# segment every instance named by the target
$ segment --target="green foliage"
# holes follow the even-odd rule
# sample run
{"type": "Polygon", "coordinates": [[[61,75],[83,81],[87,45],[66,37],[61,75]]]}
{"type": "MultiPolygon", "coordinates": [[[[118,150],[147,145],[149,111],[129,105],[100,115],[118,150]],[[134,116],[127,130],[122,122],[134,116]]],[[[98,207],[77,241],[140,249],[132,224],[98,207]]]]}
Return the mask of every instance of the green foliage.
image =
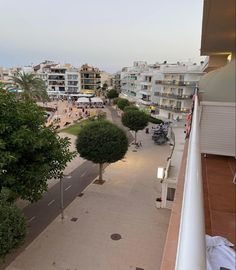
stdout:
{"type": "Polygon", "coordinates": [[[137,107],[133,105],[129,105],[131,106],[127,106],[124,108],[124,112],[131,111],[131,110],[134,111],[134,110],[137,111],[139,110],[138,107],[137,107]]]}
{"type": "Polygon", "coordinates": [[[116,97],[118,98],[114,98],[113,100],[113,104],[116,105],[117,105],[118,101],[122,98],[116,97]]]}
{"type": "Polygon", "coordinates": [[[60,138],[52,126],[45,127],[45,119],[43,110],[31,101],[17,100],[14,94],[0,92],[0,191],[4,187],[9,189],[22,198],[32,201],[38,200],[47,189],[47,180],[53,178],[59,178],[63,177],[63,172],[66,166],[67,162],[71,160],[75,155],[75,153],[70,153],[69,148],[70,143],[68,138],[60,138]]]}
{"type": "Polygon", "coordinates": [[[148,117],[144,112],[137,110],[129,110],[125,112],[124,113],[122,117],[122,121],[123,125],[129,128],[130,130],[135,131],[141,130],[145,128],[147,126],[148,122],[148,117]]]}
{"type": "Polygon", "coordinates": [[[90,123],[82,128],[78,135],[76,146],[77,150],[80,154],[80,156],[91,161],[95,163],[112,163],[117,161],[123,158],[127,151],[128,147],[128,140],[124,131],[115,125],[110,122],[103,120],[98,120],[90,123]]]}
{"type": "Polygon", "coordinates": [[[26,233],[26,221],[23,215],[19,209],[14,205],[0,201],[0,254],[0,258],[4,258],[5,255],[10,251],[15,248],[16,248],[22,244],[24,240],[26,233]]]}
{"type": "Polygon", "coordinates": [[[120,98],[117,103],[118,108],[123,111],[125,107],[129,106],[130,104],[131,103],[127,100],[128,99],[120,98]]]}
{"type": "Polygon", "coordinates": [[[47,93],[46,88],[45,82],[34,74],[30,73],[25,73],[17,72],[15,76],[11,76],[14,83],[15,84],[8,89],[11,90],[11,88],[15,88],[24,91],[20,93],[21,98],[27,100],[32,99],[30,100],[41,101],[45,101],[49,100],[47,93]]]}
{"type": "Polygon", "coordinates": [[[4,202],[13,203],[15,202],[17,198],[17,194],[13,192],[7,188],[2,188],[2,190],[0,192],[0,202],[4,202]]]}
{"type": "Polygon", "coordinates": [[[112,89],[108,91],[107,94],[107,98],[109,99],[113,99],[118,97],[119,96],[118,92],[114,89],[112,89]]]}
{"type": "Polygon", "coordinates": [[[154,124],[162,124],[165,123],[161,120],[153,117],[149,115],[149,122],[150,122],[154,124]]]}

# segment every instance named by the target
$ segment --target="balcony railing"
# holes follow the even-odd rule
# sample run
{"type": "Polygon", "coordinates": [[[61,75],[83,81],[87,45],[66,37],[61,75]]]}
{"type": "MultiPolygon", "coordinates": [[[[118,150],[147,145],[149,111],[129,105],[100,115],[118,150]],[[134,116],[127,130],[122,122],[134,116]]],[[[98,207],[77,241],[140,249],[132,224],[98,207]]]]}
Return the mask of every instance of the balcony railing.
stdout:
{"type": "Polygon", "coordinates": [[[190,111],[190,109],[188,108],[181,108],[173,106],[167,105],[159,105],[158,108],[161,109],[174,112],[179,113],[189,113],[190,111]]]}
{"type": "Polygon", "coordinates": [[[165,97],[170,98],[177,99],[181,100],[192,99],[193,95],[178,95],[171,93],[167,93],[155,92],[155,96],[165,97]]]}
{"type": "Polygon", "coordinates": [[[147,99],[141,98],[140,100],[139,98],[139,103],[143,104],[144,105],[151,105],[152,102],[151,101],[147,99]]]}
{"type": "Polygon", "coordinates": [[[190,136],[186,170],[185,175],[185,180],[181,216],[176,261],[175,270],[206,270],[206,258],[205,235],[204,209],[203,202],[203,192],[201,172],[200,146],[199,141],[199,117],[198,98],[196,94],[195,98],[194,111],[192,121],[191,133],[190,136]]]}
{"type": "Polygon", "coordinates": [[[195,81],[186,81],[170,80],[158,80],[157,79],[156,84],[169,85],[184,86],[195,87],[197,86],[197,82],[195,81]]]}

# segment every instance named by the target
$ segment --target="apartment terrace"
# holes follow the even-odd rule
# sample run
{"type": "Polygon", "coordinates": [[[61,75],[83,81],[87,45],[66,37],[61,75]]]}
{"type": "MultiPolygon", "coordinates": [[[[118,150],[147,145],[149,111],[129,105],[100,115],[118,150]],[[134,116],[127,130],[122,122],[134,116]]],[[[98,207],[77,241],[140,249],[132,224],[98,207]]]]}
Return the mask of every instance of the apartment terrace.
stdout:
{"type": "Polygon", "coordinates": [[[172,99],[185,100],[192,99],[193,97],[193,95],[178,95],[171,93],[165,93],[159,92],[155,92],[155,96],[164,97],[171,99],[172,97],[172,99]]]}
{"type": "Polygon", "coordinates": [[[205,234],[224,237],[235,245],[236,243],[236,208],[235,203],[236,199],[235,184],[235,177],[236,165],[234,157],[209,154],[200,154],[200,144],[199,139],[200,135],[198,97],[195,95],[195,102],[190,138],[186,139],[185,147],[179,172],[178,177],[176,193],[169,225],[161,266],[161,270],[187,270],[191,269],[202,270],[206,270],[206,253],[205,234]]]}
{"type": "Polygon", "coordinates": [[[172,106],[164,105],[159,105],[158,108],[161,109],[174,112],[177,113],[189,113],[190,111],[190,109],[188,108],[181,108],[172,106]]]}
{"type": "Polygon", "coordinates": [[[171,85],[182,86],[195,87],[197,86],[197,82],[195,81],[186,81],[170,80],[156,80],[155,83],[158,84],[167,85],[171,85]]]}

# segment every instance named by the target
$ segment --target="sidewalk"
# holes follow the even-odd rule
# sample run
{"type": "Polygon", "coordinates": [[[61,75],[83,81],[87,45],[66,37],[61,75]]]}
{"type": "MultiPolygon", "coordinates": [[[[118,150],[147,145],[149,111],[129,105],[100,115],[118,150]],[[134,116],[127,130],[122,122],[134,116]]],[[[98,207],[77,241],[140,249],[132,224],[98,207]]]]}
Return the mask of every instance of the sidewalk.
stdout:
{"type": "Polygon", "coordinates": [[[138,133],[138,141],[142,141],[143,147],[134,152],[135,148],[132,144],[124,159],[107,167],[104,174],[105,183],[101,186],[92,184],[84,191],[84,195],[74,200],[65,210],[65,219],[63,223],[58,216],[26,249],[5,269],[10,270],[52,270],[58,269],[62,270],[120,270],[141,268],[147,270],[159,270],[171,210],[163,209],[156,209],[155,204],[155,199],[160,196],[161,187],[156,178],[157,166],[165,166],[166,160],[169,154],[169,146],[156,146],[151,139],[151,134],[147,134],[143,131],[138,133]],[[112,240],[110,236],[115,233],[120,234],[122,239],[116,241],[112,240]],[[71,221],[72,218],[78,218],[75,222],[71,221]]]}

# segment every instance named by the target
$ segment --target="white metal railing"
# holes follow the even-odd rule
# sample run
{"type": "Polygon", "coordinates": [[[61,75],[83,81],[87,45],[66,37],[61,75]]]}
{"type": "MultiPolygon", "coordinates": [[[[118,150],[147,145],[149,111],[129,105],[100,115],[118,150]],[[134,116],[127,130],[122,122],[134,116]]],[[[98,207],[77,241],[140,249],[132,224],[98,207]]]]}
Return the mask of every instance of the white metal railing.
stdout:
{"type": "Polygon", "coordinates": [[[178,270],[206,270],[206,258],[205,235],[204,209],[203,202],[203,195],[201,169],[200,149],[199,138],[199,114],[198,97],[196,93],[194,100],[194,110],[192,118],[192,124],[190,136],[186,169],[184,189],[182,206],[181,215],[180,226],[175,269],[178,270]]]}

